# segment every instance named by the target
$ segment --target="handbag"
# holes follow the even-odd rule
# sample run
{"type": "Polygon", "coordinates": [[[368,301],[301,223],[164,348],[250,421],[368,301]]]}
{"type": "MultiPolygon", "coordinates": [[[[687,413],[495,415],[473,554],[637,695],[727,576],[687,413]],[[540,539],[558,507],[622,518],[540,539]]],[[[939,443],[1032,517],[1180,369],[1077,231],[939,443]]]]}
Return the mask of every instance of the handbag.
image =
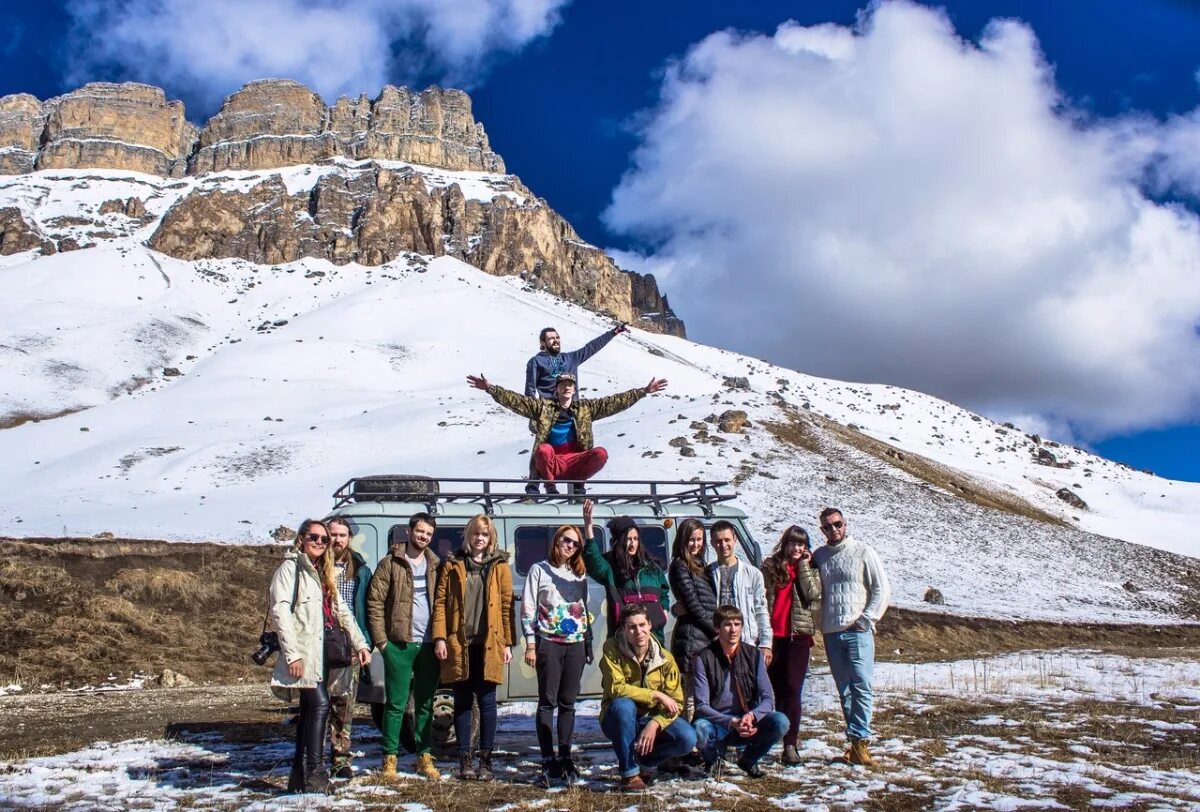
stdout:
{"type": "Polygon", "coordinates": [[[348,633],[337,623],[332,614],[330,601],[328,597],[324,601],[324,615],[325,619],[323,640],[324,656],[324,664],[326,668],[345,668],[351,665],[353,658],[351,643],[348,633]]]}

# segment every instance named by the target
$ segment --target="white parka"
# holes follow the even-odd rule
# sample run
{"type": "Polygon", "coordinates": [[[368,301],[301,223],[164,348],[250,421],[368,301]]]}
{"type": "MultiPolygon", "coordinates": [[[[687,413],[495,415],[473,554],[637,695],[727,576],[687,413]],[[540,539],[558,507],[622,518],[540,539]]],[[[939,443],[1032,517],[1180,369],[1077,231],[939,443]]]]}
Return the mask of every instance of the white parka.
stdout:
{"type": "MultiPolygon", "coordinates": [[[[280,648],[271,681],[272,687],[287,689],[313,688],[324,679],[324,639],[323,594],[319,574],[304,552],[297,552],[286,559],[277,569],[272,579],[269,596],[271,619],[279,638],[280,648]],[[292,677],[288,671],[288,664],[298,659],[303,661],[303,675],[299,678],[292,677]],[[292,607],[293,594],[296,598],[294,611],[292,607]],[[299,588],[295,586],[299,576],[299,588]]],[[[352,651],[369,648],[351,613],[335,590],[332,596],[334,613],[340,624],[350,636],[352,651]]]]}

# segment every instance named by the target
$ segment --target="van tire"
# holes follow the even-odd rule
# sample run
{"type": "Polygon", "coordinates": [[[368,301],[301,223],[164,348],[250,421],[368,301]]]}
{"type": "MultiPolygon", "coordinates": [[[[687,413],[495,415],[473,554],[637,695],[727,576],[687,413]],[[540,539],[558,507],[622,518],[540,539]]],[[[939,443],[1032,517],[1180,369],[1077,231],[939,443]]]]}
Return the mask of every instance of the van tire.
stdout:
{"type": "MultiPolygon", "coordinates": [[[[432,715],[432,723],[431,744],[433,752],[442,757],[452,757],[457,755],[458,743],[454,725],[454,700],[452,690],[442,689],[435,694],[432,715]]],[[[473,703],[472,708],[472,745],[477,744],[479,728],[478,705],[473,703]]]]}
{"type": "Polygon", "coordinates": [[[436,496],[440,492],[439,482],[426,475],[374,475],[356,478],[352,486],[352,495],[356,501],[401,502],[414,501],[412,497],[436,496]]]}

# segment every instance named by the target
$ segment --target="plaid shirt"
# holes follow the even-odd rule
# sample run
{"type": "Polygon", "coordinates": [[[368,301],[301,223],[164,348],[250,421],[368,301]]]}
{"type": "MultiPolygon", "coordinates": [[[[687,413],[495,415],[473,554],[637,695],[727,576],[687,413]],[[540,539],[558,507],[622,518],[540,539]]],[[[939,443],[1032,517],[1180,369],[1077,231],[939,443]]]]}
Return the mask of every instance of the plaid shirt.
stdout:
{"type": "Polygon", "coordinates": [[[344,605],[347,606],[353,613],[354,607],[354,599],[355,585],[353,579],[346,579],[347,565],[344,563],[339,563],[335,565],[335,583],[340,597],[344,605]]]}

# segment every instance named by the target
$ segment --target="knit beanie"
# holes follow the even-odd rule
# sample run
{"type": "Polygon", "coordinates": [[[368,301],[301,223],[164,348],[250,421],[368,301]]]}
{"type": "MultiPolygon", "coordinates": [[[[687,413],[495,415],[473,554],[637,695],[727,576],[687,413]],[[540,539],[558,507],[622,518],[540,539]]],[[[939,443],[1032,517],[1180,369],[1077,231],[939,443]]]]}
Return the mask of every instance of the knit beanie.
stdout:
{"type": "Polygon", "coordinates": [[[637,526],[634,520],[628,516],[618,516],[610,520],[606,525],[613,539],[623,539],[626,534],[637,526]]]}

